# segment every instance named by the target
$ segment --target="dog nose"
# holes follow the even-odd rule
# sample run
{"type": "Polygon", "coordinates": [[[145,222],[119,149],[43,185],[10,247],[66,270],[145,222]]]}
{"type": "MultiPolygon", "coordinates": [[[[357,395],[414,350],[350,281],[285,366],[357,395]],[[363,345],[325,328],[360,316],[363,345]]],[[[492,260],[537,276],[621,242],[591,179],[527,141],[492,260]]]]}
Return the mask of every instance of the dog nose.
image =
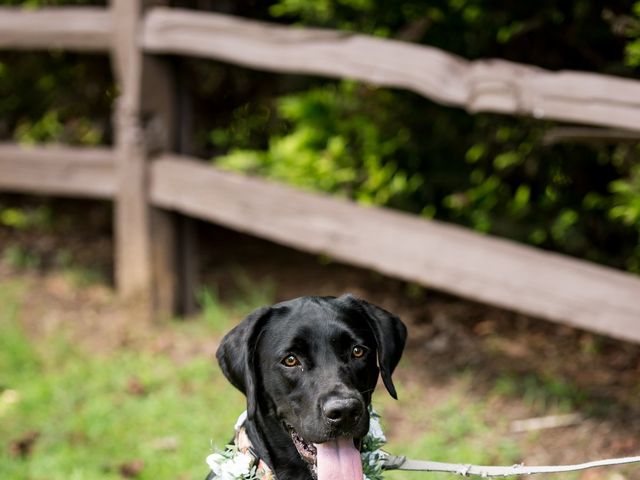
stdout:
{"type": "Polygon", "coordinates": [[[363,412],[363,404],[358,398],[329,398],[324,404],[322,409],[325,416],[329,421],[331,423],[337,426],[348,427],[356,424],[363,412]]]}

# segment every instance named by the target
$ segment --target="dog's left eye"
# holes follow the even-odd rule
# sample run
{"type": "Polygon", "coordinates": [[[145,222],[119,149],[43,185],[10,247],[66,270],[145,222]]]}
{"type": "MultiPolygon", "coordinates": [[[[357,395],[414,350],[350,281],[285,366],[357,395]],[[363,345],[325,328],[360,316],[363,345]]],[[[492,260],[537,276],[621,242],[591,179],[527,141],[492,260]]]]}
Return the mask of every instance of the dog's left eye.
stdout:
{"type": "Polygon", "coordinates": [[[284,359],[280,362],[284,365],[288,367],[294,367],[300,365],[300,363],[298,359],[295,355],[291,354],[290,354],[283,358],[284,359]]]}
{"type": "Polygon", "coordinates": [[[352,352],[352,356],[355,358],[361,358],[365,355],[366,351],[365,347],[357,345],[358,346],[353,347],[352,352]]]}

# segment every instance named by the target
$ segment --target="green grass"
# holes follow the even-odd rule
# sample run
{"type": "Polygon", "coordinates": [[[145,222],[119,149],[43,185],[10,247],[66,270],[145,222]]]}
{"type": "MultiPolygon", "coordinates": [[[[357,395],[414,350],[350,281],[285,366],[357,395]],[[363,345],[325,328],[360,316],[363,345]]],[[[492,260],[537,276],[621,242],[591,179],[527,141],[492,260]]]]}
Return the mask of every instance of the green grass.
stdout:
{"type": "Polygon", "coordinates": [[[60,336],[33,343],[23,334],[17,321],[19,288],[2,285],[0,299],[3,308],[0,312],[0,443],[0,479],[119,479],[121,466],[142,460],[143,464],[139,479],[203,478],[207,470],[204,460],[213,445],[223,445],[229,438],[234,420],[243,409],[243,398],[225,380],[210,358],[195,358],[177,363],[166,354],[121,349],[109,354],[95,355],[84,352],[60,336]],[[37,432],[38,436],[31,452],[23,458],[11,453],[11,445],[31,432],[37,432]],[[131,382],[139,386],[132,391],[131,382]]]}
{"type": "Polygon", "coordinates": [[[228,301],[223,301],[220,297],[218,290],[215,286],[203,286],[198,293],[197,298],[201,311],[200,317],[215,333],[224,334],[233,326],[235,322],[257,307],[274,303],[275,293],[275,285],[270,280],[265,280],[256,285],[243,271],[239,270],[233,273],[235,293],[228,301]]]}
{"type": "Polygon", "coordinates": [[[2,258],[6,263],[8,265],[17,270],[24,269],[34,269],[41,265],[42,260],[39,255],[24,248],[18,245],[11,245],[2,250],[2,258]]]}
{"type": "Polygon", "coordinates": [[[502,396],[519,397],[524,404],[535,410],[543,412],[569,413],[579,409],[583,411],[588,409],[586,392],[549,372],[537,372],[524,375],[518,375],[510,373],[504,374],[498,378],[493,389],[494,393],[502,396]]]}
{"type": "MultiPolygon", "coordinates": [[[[464,375],[453,380],[455,387],[450,395],[435,404],[425,404],[425,397],[429,391],[420,385],[399,386],[399,404],[403,412],[407,417],[407,422],[416,433],[400,432],[397,438],[391,440],[385,449],[392,453],[416,459],[455,463],[489,465],[510,465],[516,463],[520,457],[520,452],[516,442],[507,438],[507,425],[491,424],[487,419],[490,407],[488,400],[478,399],[471,391],[470,381],[464,375]]],[[[457,475],[451,474],[394,471],[387,474],[386,478],[394,480],[428,478],[433,480],[461,478],[457,475]]],[[[394,401],[380,393],[375,407],[381,412],[384,426],[387,411],[391,408],[394,401]]]]}
{"type": "MultiPolygon", "coordinates": [[[[244,398],[230,386],[210,357],[198,354],[174,359],[170,352],[150,348],[123,348],[100,354],[84,351],[61,331],[50,337],[28,338],[18,322],[21,298],[29,289],[20,283],[0,284],[0,403],[0,480],[122,479],[122,466],[138,463],[141,467],[136,479],[203,479],[207,470],[204,459],[214,446],[221,447],[229,440],[235,420],[244,407],[244,398]],[[38,435],[30,452],[22,457],[12,452],[11,445],[33,433],[38,435]]],[[[425,388],[421,385],[398,385],[402,399],[398,405],[382,390],[376,395],[375,404],[382,414],[402,411],[417,428],[414,435],[400,430],[388,445],[388,451],[416,458],[481,463],[514,463],[518,458],[518,450],[513,442],[501,440],[501,427],[485,422],[488,406],[485,401],[469,400],[470,384],[462,377],[456,380],[458,390],[437,404],[424,408],[425,388]]],[[[239,279],[240,294],[224,303],[213,289],[204,290],[200,296],[203,312],[199,319],[188,322],[173,322],[168,328],[178,336],[197,339],[210,336],[212,341],[255,306],[273,301],[273,286],[243,289],[239,279]]],[[[389,479],[422,478],[425,474],[395,472],[386,474],[389,479]]],[[[446,475],[430,474],[429,479],[452,478],[446,475]]]]}

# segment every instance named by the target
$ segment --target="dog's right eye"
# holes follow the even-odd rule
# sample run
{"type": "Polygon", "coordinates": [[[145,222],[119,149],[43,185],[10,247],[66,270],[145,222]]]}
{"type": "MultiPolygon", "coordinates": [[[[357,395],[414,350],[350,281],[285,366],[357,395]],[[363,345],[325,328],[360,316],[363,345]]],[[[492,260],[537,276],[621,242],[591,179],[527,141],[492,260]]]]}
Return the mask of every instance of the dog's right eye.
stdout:
{"type": "Polygon", "coordinates": [[[280,362],[287,367],[294,367],[300,365],[300,363],[298,359],[295,355],[291,354],[289,354],[280,362]]]}

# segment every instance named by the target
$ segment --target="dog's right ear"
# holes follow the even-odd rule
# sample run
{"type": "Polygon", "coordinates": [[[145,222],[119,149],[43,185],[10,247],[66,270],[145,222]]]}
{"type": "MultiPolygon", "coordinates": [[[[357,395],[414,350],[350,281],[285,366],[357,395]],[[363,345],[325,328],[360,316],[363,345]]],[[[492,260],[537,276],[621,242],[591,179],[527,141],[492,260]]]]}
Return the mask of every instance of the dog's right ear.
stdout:
{"type": "Polygon", "coordinates": [[[225,336],[217,350],[216,356],[223,373],[228,380],[246,396],[248,421],[245,426],[253,444],[254,449],[260,458],[264,460],[268,465],[272,466],[266,441],[261,432],[257,429],[255,421],[258,407],[256,377],[254,361],[254,356],[261,331],[275,309],[271,307],[261,307],[251,313],[225,336]]]}
{"type": "Polygon", "coordinates": [[[249,416],[255,413],[256,384],[253,360],[258,337],[262,327],[270,315],[272,307],[261,307],[252,312],[239,324],[226,334],[216,352],[217,359],[223,373],[227,379],[247,397],[249,416]]]}

